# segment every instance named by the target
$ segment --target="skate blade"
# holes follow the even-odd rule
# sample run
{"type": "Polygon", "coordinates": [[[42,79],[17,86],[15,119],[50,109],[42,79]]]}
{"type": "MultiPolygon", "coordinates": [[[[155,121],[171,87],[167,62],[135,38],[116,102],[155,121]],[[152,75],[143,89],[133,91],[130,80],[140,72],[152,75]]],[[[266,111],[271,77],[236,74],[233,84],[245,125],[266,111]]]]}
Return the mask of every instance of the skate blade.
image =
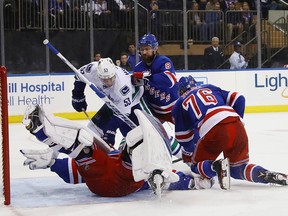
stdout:
{"type": "Polygon", "coordinates": [[[228,158],[226,158],[222,160],[221,165],[222,168],[221,179],[220,185],[221,189],[226,190],[230,190],[231,183],[230,182],[230,163],[228,158]]]}

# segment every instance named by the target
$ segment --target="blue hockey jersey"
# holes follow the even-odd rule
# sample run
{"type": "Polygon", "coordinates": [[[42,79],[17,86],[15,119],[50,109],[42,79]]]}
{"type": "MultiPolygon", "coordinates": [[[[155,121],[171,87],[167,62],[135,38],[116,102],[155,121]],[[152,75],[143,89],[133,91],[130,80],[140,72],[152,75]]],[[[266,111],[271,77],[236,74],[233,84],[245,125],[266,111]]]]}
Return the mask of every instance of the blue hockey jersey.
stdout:
{"type": "Polygon", "coordinates": [[[236,92],[227,91],[210,84],[205,84],[193,88],[189,91],[185,93],[178,99],[173,108],[172,113],[173,120],[175,124],[175,135],[177,140],[183,148],[183,151],[188,153],[194,151],[194,147],[198,139],[204,137],[206,133],[218,123],[229,116],[239,116],[243,118],[245,106],[245,97],[236,92]]]}
{"type": "Polygon", "coordinates": [[[144,61],[139,62],[135,67],[134,72],[150,72],[151,76],[147,77],[145,84],[144,96],[148,104],[154,113],[163,114],[171,113],[173,106],[178,98],[177,89],[177,84],[178,86],[175,70],[172,62],[167,56],[156,55],[151,65],[147,65],[144,61]]]}

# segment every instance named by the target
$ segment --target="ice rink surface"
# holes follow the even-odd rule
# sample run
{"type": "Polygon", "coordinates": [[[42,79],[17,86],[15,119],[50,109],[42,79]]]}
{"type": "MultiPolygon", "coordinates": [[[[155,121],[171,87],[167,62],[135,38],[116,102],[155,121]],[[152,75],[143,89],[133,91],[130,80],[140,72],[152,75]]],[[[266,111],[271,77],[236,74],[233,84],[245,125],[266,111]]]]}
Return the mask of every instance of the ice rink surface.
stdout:
{"type": "MultiPolygon", "coordinates": [[[[198,191],[164,191],[163,195],[161,200],[157,200],[150,191],[139,192],[126,197],[116,198],[106,198],[98,197],[90,192],[84,184],[80,185],[70,185],[65,183],[53,173],[49,169],[45,170],[36,170],[32,171],[22,165],[25,157],[18,150],[33,148],[35,149],[46,148],[45,145],[35,140],[33,136],[28,133],[22,124],[10,124],[10,135],[11,179],[12,177],[11,188],[12,202],[10,206],[4,206],[1,202],[0,207],[0,216],[53,216],[79,215],[84,216],[146,216],[150,215],[177,216],[181,215],[208,216],[220,216],[227,215],[231,216],[258,215],[267,215],[288,216],[288,186],[265,185],[247,182],[231,179],[231,190],[227,191],[222,191],[217,183],[211,189],[198,191]]],[[[250,162],[261,165],[270,170],[288,173],[288,113],[264,113],[260,114],[246,114],[244,118],[247,131],[250,143],[250,162]]],[[[187,170],[187,166],[181,163],[177,163],[174,168],[187,170]]],[[[77,121],[83,124],[88,123],[85,121],[77,121]]]]}

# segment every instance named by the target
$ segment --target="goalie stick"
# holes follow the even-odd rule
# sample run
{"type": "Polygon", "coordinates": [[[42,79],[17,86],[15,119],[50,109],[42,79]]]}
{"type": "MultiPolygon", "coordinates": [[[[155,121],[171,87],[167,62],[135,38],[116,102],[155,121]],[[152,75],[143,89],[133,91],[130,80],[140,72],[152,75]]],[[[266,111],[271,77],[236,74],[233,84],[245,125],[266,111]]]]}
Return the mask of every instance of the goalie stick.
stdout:
{"type": "Polygon", "coordinates": [[[76,69],[60,52],[50,43],[48,39],[45,39],[43,42],[44,45],[48,46],[49,49],[55,54],[68,66],[74,71],[81,81],[82,81],[88,85],[96,94],[99,98],[101,98],[114,113],[117,117],[118,117],[124,122],[132,129],[136,127],[136,126],[126,115],[122,113],[112,101],[103,93],[96,87],[96,85],[91,82],[76,69]]]}

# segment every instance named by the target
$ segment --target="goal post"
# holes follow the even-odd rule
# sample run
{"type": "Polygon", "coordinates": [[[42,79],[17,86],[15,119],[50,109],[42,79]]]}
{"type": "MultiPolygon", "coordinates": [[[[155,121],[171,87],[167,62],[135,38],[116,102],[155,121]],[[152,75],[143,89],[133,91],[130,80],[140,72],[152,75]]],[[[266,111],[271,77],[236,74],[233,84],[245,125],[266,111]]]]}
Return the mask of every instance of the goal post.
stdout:
{"type": "Polygon", "coordinates": [[[1,173],[1,196],[4,201],[4,205],[8,205],[11,203],[10,188],[10,170],[9,149],[9,135],[8,114],[8,103],[7,82],[7,71],[5,67],[4,66],[0,66],[0,109],[1,116],[0,120],[1,124],[0,130],[1,137],[0,135],[1,147],[1,163],[0,161],[1,167],[0,165],[1,173]]]}

